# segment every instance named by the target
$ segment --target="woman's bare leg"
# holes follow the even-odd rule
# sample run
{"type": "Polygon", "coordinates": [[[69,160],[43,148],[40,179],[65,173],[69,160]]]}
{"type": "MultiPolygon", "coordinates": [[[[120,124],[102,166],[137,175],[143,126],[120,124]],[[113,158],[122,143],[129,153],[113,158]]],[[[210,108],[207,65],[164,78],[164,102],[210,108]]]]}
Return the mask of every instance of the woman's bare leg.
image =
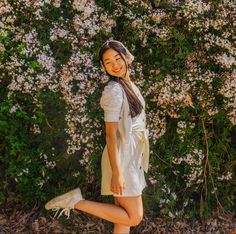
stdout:
{"type": "MultiPolygon", "coordinates": [[[[130,232],[130,226],[122,225],[123,224],[114,223],[114,225],[113,234],[129,234],[130,232]]],[[[115,204],[119,206],[120,206],[120,205],[116,197],[114,197],[115,204]]]]}
{"type": "Polygon", "coordinates": [[[118,203],[119,201],[120,206],[113,204],[104,203],[86,200],[82,200],[77,203],[74,207],[76,209],[80,210],[111,222],[121,224],[127,226],[136,226],[141,222],[143,215],[143,214],[142,198],[140,194],[139,196],[131,197],[117,197],[118,203]]]}

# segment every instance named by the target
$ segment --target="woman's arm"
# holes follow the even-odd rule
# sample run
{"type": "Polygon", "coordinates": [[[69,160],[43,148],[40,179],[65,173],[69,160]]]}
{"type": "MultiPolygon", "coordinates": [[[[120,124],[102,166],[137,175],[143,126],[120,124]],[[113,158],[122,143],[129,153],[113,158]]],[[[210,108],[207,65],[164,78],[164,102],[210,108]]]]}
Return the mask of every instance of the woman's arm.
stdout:
{"type": "Polygon", "coordinates": [[[117,136],[116,131],[117,133],[117,128],[118,122],[105,122],[106,130],[106,139],[107,147],[109,158],[110,163],[112,170],[111,187],[111,191],[117,194],[122,195],[125,188],[125,183],[121,169],[120,164],[120,157],[118,151],[117,136]]]}
{"type": "Polygon", "coordinates": [[[117,133],[117,128],[118,122],[105,122],[106,136],[106,141],[107,147],[110,163],[112,169],[112,173],[115,174],[119,174],[121,173],[120,164],[120,158],[118,152],[117,133]]]}
{"type": "Polygon", "coordinates": [[[112,170],[111,187],[111,191],[118,194],[122,194],[124,187],[124,179],[122,174],[120,160],[120,156],[118,150],[117,132],[120,112],[122,107],[123,101],[123,94],[121,86],[115,82],[109,82],[107,86],[104,88],[100,102],[101,107],[104,109],[104,116],[106,136],[107,151],[108,151],[110,165],[112,170]]]}

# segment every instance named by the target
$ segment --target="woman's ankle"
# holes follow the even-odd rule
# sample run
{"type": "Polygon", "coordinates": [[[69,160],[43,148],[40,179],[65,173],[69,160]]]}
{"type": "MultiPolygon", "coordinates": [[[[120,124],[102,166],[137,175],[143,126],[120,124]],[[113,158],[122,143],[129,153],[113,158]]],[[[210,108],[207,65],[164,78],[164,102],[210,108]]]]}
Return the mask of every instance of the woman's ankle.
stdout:
{"type": "Polygon", "coordinates": [[[74,209],[80,209],[81,208],[83,204],[86,200],[84,199],[85,200],[81,200],[77,202],[74,206],[74,209]]]}

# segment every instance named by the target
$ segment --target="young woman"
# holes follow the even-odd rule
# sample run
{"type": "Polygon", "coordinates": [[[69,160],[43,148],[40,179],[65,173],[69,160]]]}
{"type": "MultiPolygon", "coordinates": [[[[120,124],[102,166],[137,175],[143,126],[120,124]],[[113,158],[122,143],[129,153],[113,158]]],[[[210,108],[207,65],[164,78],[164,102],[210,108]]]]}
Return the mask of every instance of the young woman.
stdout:
{"type": "Polygon", "coordinates": [[[60,208],[63,208],[59,216],[64,212],[69,216],[71,209],[77,209],[114,223],[114,228],[113,233],[130,233],[130,226],[135,226],[139,224],[143,217],[142,191],[147,185],[145,180],[144,171],[148,172],[149,153],[148,129],[146,129],[145,102],[143,97],[137,86],[130,80],[130,65],[134,58],[127,48],[121,42],[114,40],[109,40],[102,45],[99,52],[99,57],[101,65],[103,69],[109,77],[109,81],[102,93],[100,104],[104,111],[104,116],[106,136],[106,145],[103,151],[101,164],[102,168],[101,195],[113,195],[115,204],[109,204],[86,200],[82,196],[80,188],[75,189],[53,199],[46,203],[45,207],[47,210],[51,209],[58,212],[60,208]]]}

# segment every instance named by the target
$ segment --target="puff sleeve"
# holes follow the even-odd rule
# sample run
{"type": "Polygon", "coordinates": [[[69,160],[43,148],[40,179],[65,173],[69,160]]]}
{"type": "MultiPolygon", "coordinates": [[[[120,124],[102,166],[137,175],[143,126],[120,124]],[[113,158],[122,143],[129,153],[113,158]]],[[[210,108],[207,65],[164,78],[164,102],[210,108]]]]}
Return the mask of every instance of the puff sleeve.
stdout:
{"type": "Polygon", "coordinates": [[[109,122],[114,122],[119,121],[119,116],[123,101],[123,94],[120,85],[116,83],[111,83],[106,86],[105,87],[102,93],[102,95],[100,101],[100,105],[104,111],[104,121],[109,122]]]}

